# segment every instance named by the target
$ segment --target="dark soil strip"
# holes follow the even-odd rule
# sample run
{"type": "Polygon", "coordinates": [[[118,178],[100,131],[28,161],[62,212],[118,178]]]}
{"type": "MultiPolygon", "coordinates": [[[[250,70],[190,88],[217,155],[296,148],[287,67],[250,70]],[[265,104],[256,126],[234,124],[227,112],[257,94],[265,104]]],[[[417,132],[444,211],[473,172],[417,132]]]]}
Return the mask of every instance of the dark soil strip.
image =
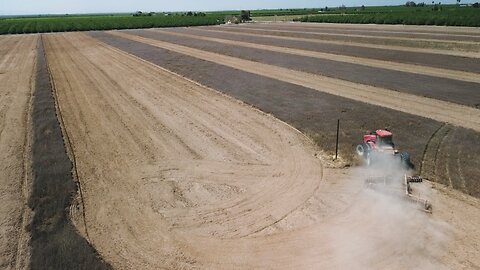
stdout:
{"type": "Polygon", "coordinates": [[[340,152],[342,156],[352,158],[354,146],[361,141],[361,133],[380,128],[389,127],[395,132],[397,144],[412,152],[412,156],[418,160],[422,159],[423,150],[431,134],[436,131],[441,124],[436,121],[367,104],[327,94],[314,90],[296,85],[264,77],[166,50],[145,44],[110,35],[103,32],[90,32],[91,35],[106,43],[186,77],[227,94],[254,106],[267,113],[271,113],[276,117],[294,126],[303,132],[311,136],[321,148],[333,154],[335,146],[335,137],[337,118],[341,118],[342,131],[340,141],[340,152]]]}
{"type": "Polygon", "coordinates": [[[375,31],[361,30],[357,30],[353,31],[348,29],[339,29],[341,28],[333,29],[325,28],[305,27],[282,25],[267,25],[257,24],[247,25],[252,28],[261,29],[287,30],[290,31],[303,31],[321,33],[341,34],[352,35],[358,35],[380,37],[394,37],[407,38],[428,39],[432,39],[450,41],[459,41],[476,42],[480,42],[480,36],[457,36],[453,34],[433,35],[425,33],[397,33],[392,28],[392,33],[387,31],[383,32],[375,31]]]}
{"type": "Polygon", "coordinates": [[[479,52],[480,44],[473,42],[440,41],[434,41],[414,39],[405,39],[399,40],[386,37],[356,36],[322,34],[321,32],[313,33],[308,31],[304,32],[300,30],[296,31],[295,30],[286,32],[285,30],[269,29],[268,27],[260,29],[252,28],[254,27],[244,28],[242,25],[242,28],[230,27],[221,27],[221,29],[225,29],[243,32],[269,35],[284,36],[324,40],[348,42],[353,42],[391,46],[395,46],[399,45],[407,47],[433,49],[440,49],[447,50],[454,48],[464,51],[479,52]]]}
{"type": "MultiPolygon", "coordinates": [[[[254,35],[248,36],[231,34],[227,33],[206,31],[199,27],[185,28],[168,29],[169,31],[182,32],[204,36],[218,38],[275,46],[300,49],[335,54],[396,62],[409,64],[413,64],[440,68],[463,71],[474,72],[480,73],[480,63],[479,59],[456,56],[435,54],[431,53],[408,52],[404,51],[372,48],[347,45],[343,45],[302,41],[294,40],[279,39],[254,35]]],[[[207,29],[217,29],[212,27],[207,29]]]]}
{"type": "Polygon", "coordinates": [[[110,265],[102,261],[93,247],[78,233],[68,217],[69,208],[77,191],[77,187],[72,176],[72,164],[67,154],[56,112],[55,103],[48,69],[43,48],[43,44],[40,39],[37,49],[37,61],[36,82],[34,91],[32,119],[33,124],[32,157],[33,187],[28,204],[34,213],[29,229],[31,234],[31,269],[111,269],[110,265]]]}
{"type": "Polygon", "coordinates": [[[159,32],[140,30],[129,31],[129,32],[144,37],[173,43],[208,51],[268,64],[335,78],[363,84],[375,86],[412,94],[429,97],[475,107],[480,100],[480,84],[475,83],[435,77],[419,74],[396,71],[353,64],[282,53],[274,52],[258,49],[248,48],[236,46],[227,46],[223,44],[215,42],[200,40],[193,38],[181,37],[163,34],[159,32]]]}
{"type": "MultiPolygon", "coordinates": [[[[313,43],[313,46],[317,46],[326,52],[333,52],[339,49],[343,51],[345,55],[358,55],[369,58],[378,59],[382,59],[389,60],[384,57],[396,57],[400,62],[411,63],[417,63],[442,68],[460,70],[465,71],[478,72],[478,58],[465,58],[457,56],[453,56],[430,53],[398,51],[386,49],[382,49],[353,46],[333,44],[329,44],[313,43]],[[457,59],[459,58],[464,60],[468,66],[462,68],[462,65],[451,63],[448,59],[457,59]],[[378,56],[374,55],[378,49],[378,56]],[[419,59],[412,57],[416,55],[419,59]],[[335,49],[336,45],[340,48],[335,49]],[[406,58],[402,60],[403,56],[406,58]]],[[[278,36],[280,38],[284,37],[293,38],[303,38],[317,40],[348,42],[365,43],[366,45],[371,44],[394,46],[398,45],[399,41],[392,41],[387,44],[383,44],[380,40],[362,40],[358,38],[352,38],[344,37],[341,39],[337,37],[322,37],[312,34],[290,33],[281,32],[261,31],[250,29],[241,29],[233,27],[228,27],[216,28],[212,27],[206,29],[213,29],[235,33],[243,33],[257,35],[259,36],[264,35],[278,36]]],[[[439,49],[448,49],[450,48],[437,48],[439,49]]]]}
{"type": "MultiPolygon", "coordinates": [[[[363,134],[368,131],[386,127],[391,129],[394,133],[396,143],[401,149],[410,153],[415,164],[420,164],[425,149],[431,137],[443,124],[436,121],[339,97],[330,95],[303,87],[271,79],[169,51],[145,44],[113,36],[103,32],[91,32],[90,34],[101,41],[210,87],[243,101],[292,125],[313,139],[318,146],[330,154],[334,154],[336,125],[337,118],[341,118],[340,139],[340,155],[344,158],[353,160],[354,148],[361,140],[363,134]]],[[[480,151],[466,151],[473,144],[479,147],[480,134],[463,128],[454,128],[460,136],[451,138],[448,144],[457,145],[450,162],[458,165],[458,171],[462,172],[463,178],[456,178],[451,181],[456,183],[465,179],[468,194],[480,197],[480,186],[477,180],[480,170],[480,151]]],[[[446,182],[447,174],[439,173],[432,180],[446,182]]]]}
{"type": "Polygon", "coordinates": [[[448,35],[463,35],[480,36],[480,32],[470,31],[470,28],[454,27],[445,28],[445,29],[438,28],[435,26],[427,26],[411,27],[403,25],[376,25],[381,27],[377,28],[376,26],[357,24],[347,24],[349,23],[336,24],[305,23],[304,22],[292,23],[288,22],[283,26],[287,26],[311,29],[312,28],[316,28],[334,30],[338,29],[340,30],[361,31],[375,32],[392,31],[407,32],[411,33],[432,34],[432,33],[448,35]]]}

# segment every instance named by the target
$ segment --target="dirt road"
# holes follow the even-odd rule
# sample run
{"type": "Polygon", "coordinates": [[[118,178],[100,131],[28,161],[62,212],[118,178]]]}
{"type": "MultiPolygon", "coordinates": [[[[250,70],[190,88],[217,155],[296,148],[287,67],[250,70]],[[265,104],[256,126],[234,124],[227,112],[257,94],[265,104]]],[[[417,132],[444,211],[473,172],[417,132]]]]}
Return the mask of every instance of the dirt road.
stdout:
{"type": "Polygon", "coordinates": [[[14,269],[17,264],[22,265],[19,261],[25,258],[17,258],[17,252],[25,247],[18,241],[23,241],[24,228],[22,228],[22,217],[26,202],[25,181],[25,154],[27,127],[27,118],[32,88],[32,79],[35,61],[35,50],[37,42],[37,36],[31,35],[21,35],[17,36],[0,36],[0,168],[0,269],[14,269]]]}
{"type": "Polygon", "coordinates": [[[346,268],[369,269],[442,268],[480,265],[473,251],[480,238],[476,224],[480,221],[478,202],[457,195],[444,197],[441,188],[431,191],[438,208],[432,219],[403,205],[364,191],[362,187],[364,171],[323,168],[321,154],[305,136],[283,122],[217,92],[106,45],[82,33],[46,35],[45,47],[66,129],[69,133],[85,200],[86,221],[91,242],[103,257],[117,269],[200,268],[204,269],[251,268],[277,269],[346,268]],[[453,228],[447,223],[456,224],[455,212],[461,209],[474,215],[459,228],[453,228]]]}
{"type": "Polygon", "coordinates": [[[400,111],[471,129],[480,131],[480,111],[477,109],[448,102],[419,96],[366,85],[358,84],[336,79],[312,74],[257,62],[205,51],[193,48],[129,34],[124,32],[113,31],[109,32],[113,35],[147,44],[220,64],[244,71],[287,82],[313,89],[330,94],[400,111]],[[415,110],[411,109],[413,106],[415,110]]]}

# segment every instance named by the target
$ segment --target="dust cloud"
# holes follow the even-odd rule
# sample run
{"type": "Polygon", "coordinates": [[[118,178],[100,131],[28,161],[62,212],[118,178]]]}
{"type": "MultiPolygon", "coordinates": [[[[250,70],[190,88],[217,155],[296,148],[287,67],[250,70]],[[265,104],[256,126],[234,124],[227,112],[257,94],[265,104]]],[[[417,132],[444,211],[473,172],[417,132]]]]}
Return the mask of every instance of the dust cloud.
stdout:
{"type": "MultiPolygon", "coordinates": [[[[338,226],[333,226],[329,232],[332,237],[333,249],[333,259],[338,269],[448,269],[439,263],[440,259],[445,253],[451,234],[451,228],[444,222],[435,220],[430,213],[423,211],[423,205],[406,200],[405,174],[413,175],[413,171],[406,169],[402,163],[394,156],[381,158],[369,166],[365,165],[361,167],[352,169],[351,183],[365,182],[365,188],[361,191],[360,200],[353,205],[350,212],[338,226]]],[[[429,200],[429,188],[425,187],[427,183],[412,183],[412,194],[429,200]]]]}

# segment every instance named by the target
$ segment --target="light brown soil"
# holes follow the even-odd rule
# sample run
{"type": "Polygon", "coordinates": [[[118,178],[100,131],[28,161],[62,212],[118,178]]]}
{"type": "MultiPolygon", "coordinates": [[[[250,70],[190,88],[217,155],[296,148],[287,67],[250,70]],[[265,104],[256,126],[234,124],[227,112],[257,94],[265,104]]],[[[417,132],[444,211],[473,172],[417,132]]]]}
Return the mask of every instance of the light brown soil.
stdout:
{"type": "Polygon", "coordinates": [[[480,58],[480,53],[470,52],[465,52],[452,50],[425,48],[418,48],[401,46],[401,44],[396,44],[384,45],[376,44],[354,41],[349,41],[331,40],[319,39],[300,37],[294,37],[283,35],[269,35],[265,33],[261,33],[253,31],[252,33],[248,32],[241,32],[235,31],[236,29],[241,31],[243,29],[240,27],[228,27],[219,26],[215,27],[201,28],[202,30],[215,32],[220,33],[225,33],[243,36],[260,36],[267,37],[272,39],[302,41],[314,43],[325,44],[351,45],[350,46],[362,47],[384,49],[390,49],[400,51],[441,54],[473,58],[480,58]]]}
{"type": "Polygon", "coordinates": [[[359,34],[350,34],[330,33],[310,31],[306,31],[306,29],[292,30],[276,29],[272,29],[272,27],[262,27],[260,24],[248,27],[242,26],[218,26],[221,28],[231,28],[240,29],[251,32],[257,32],[266,34],[270,33],[274,33],[282,35],[288,35],[298,37],[308,37],[325,40],[344,41],[348,41],[364,43],[369,43],[381,45],[394,45],[407,47],[437,49],[461,51],[479,53],[480,51],[480,47],[478,41],[465,41],[445,40],[430,38],[412,38],[391,36],[387,37],[375,36],[367,36],[359,34]]]}
{"type": "Polygon", "coordinates": [[[329,28],[346,29],[358,31],[379,31],[409,33],[424,33],[433,34],[435,33],[439,35],[445,34],[454,35],[465,35],[480,36],[480,27],[469,27],[447,26],[430,26],[426,25],[422,26],[410,25],[395,25],[377,24],[379,25],[371,24],[352,24],[320,23],[305,23],[288,23],[289,26],[298,27],[325,28],[329,28]]]}
{"type": "Polygon", "coordinates": [[[32,85],[32,79],[35,62],[35,50],[37,42],[37,35],[21,35],[17,36],[0,36],[0,159],[0,269],[13,269],[17,267],[24,268],[25,252],[25,229],[22,225],[26,202],[26,190],[25,167],[28,157],[24,151],[26,146],[27,121],[32,85]],[[17,252],[21,257],[17,259],[17,252]]]}
{"type": "Polygon", "coordinates": [[[480,79],[476,73],[467,72],[423,66],[410,64],[405,64],[396,62],[377,60],[368,58],[347,56],[336,54],[325,53],[298,49],[258,44],[247,42],[236,41],[225,39],[204,37],[197,35],[173,32],[155,29],[154,31],[164,34],[168,34],[183,37],[193,38],[201,40],[211,41],[227,45],[259,49],[270,51],[290,54],[315,58],[324,59],[373,67],[405,72],[410,72],[443,78],[447,78],[471,82],[480,83],[480,79]]]}
{"type": "Polygon", "coordinates": [[[193,48],[152,39],[137,36],[123,32],[111,31],[111,34],[147,44],[220,64],[263,76],[295,84],[330,94],[400,111],[444,122],[450,123],[454,125],[480,131],[480,110],[473,108],[448,102],[414,95],[371,86],[363,85],[332,78],[261,63],[205,51],[193,48]]]}
{"type": "MultiPolygon", "coordinates": [[[[480,267],[478,253],[480,212],[478,200],[441,188],[425,189],[435,205],[432,217],[402,203],[363,189],[363,177],[369,172],[359,169],[334,169],[335,164],[322,163],[321,154],[308,139],[290,126],[235,100],[108,46],[82,33],[46,35],[45,47],[66,129],[70,135],[85,202],[86,220],[91,242],[103,257],[118,269],[198,268],[205,269],[347,269],[401,269],[412,268],[429,269],[480,267]]],[[[181,47],[158,43],[163,46],[186,53],[181,47]]],[[[192,48],[188,52],[200,57],[192,48]]],[[[210,54],[203,52],[203,58],[209,58],[210,54]]],[[[254,68],[246,64],[243,69],[254,68]]],[[[275,75],[287,76],[286,72],[275,75]]]]}

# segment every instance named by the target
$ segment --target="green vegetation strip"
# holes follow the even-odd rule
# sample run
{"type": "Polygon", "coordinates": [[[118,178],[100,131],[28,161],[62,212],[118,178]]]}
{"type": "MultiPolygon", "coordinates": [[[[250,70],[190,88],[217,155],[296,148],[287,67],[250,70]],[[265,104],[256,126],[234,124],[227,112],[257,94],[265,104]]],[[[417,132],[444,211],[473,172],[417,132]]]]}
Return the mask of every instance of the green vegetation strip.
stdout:
{"type": "Polygon", "coordinates": [[[189,16],[183,15],[161,15],[147,16],[58,16],[27,18],[10,18],[0,19],[0,34],[13,34],[36,33],[57,32],[78,31],[101,30],[148,28],[171,27],[208,25],[213,25],[223,23],[223,16],[219,15],[189,16]]]}
{"type": "Polygon", "coordinates": [[[405,7],[401,6],[393,7],[367,7],[355,9],[347,9],[343,10],[339,9],[324,12],[320,15],[306,16],[295,20],[297,21],[306,22],[332,23],[375,24],[394,24],[417,25],[463,26],[480,27],[480,9],[472,6],[467,6],[443,5],[445,6],[433,5],[435,6],[411,7],[405,7]]]}
{"type": "Polygon", "coordinates": [[[112,269],[109,265],[102,261],[95,250],[77,231],[69,219],[69,208],[76,193],[77,187],[72,176],[72,163],[67,155],[59,122],[57,117],[54,98],[48,70],[45,58],[42,41],[39,42],[37,49],[37,62],[36,77],[33,101],[32,122],[33,122],[32,159],[33,187],[28,203],[29,207],[34,211],[32,220],[28,228],[31,235],[31,252],[30,269],[112,269]]]}

